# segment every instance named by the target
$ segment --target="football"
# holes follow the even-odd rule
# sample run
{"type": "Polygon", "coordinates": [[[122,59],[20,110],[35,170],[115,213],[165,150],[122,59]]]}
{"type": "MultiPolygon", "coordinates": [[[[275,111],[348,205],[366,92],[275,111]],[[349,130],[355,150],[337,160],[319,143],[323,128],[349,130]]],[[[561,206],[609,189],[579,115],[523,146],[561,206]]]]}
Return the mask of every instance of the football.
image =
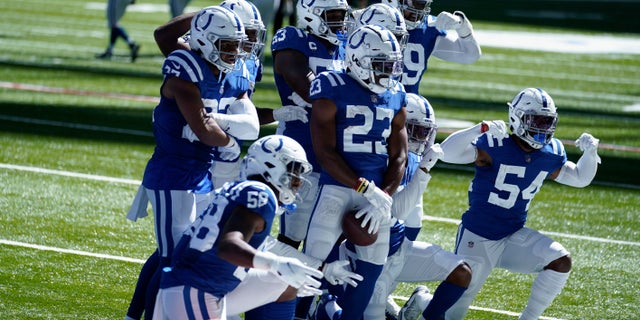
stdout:
{"type": "Polygon", "coordinates": [[[373,244],[377,239],[378,234],[377,230],[374,234],[370,234],[367,230],[369,225],[367,225],[363,228],[361,224],[364,218],[364,215],[358,219],[355,218],[355,214],[357,213],[357,210],[347,211],[343,216],[342,223],[342,227],[343,233],[347,240],[356,245],[361,246],[367,246],[373,244]]]}

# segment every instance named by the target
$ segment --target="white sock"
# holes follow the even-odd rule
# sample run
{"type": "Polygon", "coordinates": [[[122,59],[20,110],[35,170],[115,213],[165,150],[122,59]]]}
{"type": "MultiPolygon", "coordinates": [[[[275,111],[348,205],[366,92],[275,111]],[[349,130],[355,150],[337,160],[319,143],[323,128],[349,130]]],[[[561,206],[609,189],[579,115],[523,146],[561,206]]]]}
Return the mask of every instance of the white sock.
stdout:
{"type": "Polygon", "coordinates": [[[538,319],[544,311],[561,291],[563,288],[569,276],[569,273],[562,273],[551,270],[544,270],[538,274],[532,285],[530,296],[526,307],[519,319],[521,320],[534,319],[538,319]]]}

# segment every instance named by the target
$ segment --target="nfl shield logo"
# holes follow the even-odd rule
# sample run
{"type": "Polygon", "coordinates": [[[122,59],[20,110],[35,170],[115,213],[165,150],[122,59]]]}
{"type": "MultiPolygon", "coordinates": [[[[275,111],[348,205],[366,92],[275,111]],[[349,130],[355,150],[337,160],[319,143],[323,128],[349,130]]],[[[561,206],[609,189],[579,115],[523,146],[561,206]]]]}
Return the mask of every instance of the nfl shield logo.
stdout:
{"type": "Polygon", "coordinates": [[[473,241],[469,241],[467,245],[469,248],[473,248],[474,246],[474,242],[473,241]]]}

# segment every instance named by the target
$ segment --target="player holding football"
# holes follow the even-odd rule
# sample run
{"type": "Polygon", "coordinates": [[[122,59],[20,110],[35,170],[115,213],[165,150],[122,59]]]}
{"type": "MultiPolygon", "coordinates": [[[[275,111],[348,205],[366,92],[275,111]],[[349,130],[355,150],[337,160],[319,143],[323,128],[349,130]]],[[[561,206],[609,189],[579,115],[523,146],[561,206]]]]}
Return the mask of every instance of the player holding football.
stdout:
{"type": "Polygon", "coordinates": [[[362,316],[384,264],[389,247],[390,214],[392,201],[391,197],[400,183],[403,175],[407,154],[407,135],[405,125],[406,94],[397,80],[401,73],[402,55],[399,44],[392,32],[377,25],[367,25],[359,28],[349,36],[346,46],[346,72],[326,72],[319,74],[311,84],[310,97],[313,102],[313,114],[311,118],[311,130],[314,149],[322,169],[320,180],[321,189],[310,223],[305,246],[305,253],[319,259],[325,260],[342,232],[341,223],[343,213],[353,210],[361,210],[356,216],[364,216],[370,233],[378,232],[377,242],[365,247],[356,246],[357,258],[354,271],[365,278],[356,288],[347,287],[345,294],[339,297],[339,304],[343,307],[341,319],[358,319],[362,316]]]}
{"type": "Polygon", "coordinates": [[[305,237],[309,218],[316,198],[320,167],[317,163],[311,140],[309,121],[311,106],[309,102],[309,85],[317,74],[329,70],[340,71],[344,69],[344,53],[339,45],[346,39],[347,26],[346,17],[349,7],[345,0],[299,0],[297,4],[298,27],[288,26],[278,30],[273,37],[271,47],[274,63],[274,76],[276,85],[283,107],[273,111],[272,117],[279,122],[277,132],[295,139],[305,148],[310,162],[314,167],[314,172],[309,177],[315,189],[307,191],[307,196],[302,203],[298,203],[295,215],[284,215],[279,239],[297,248],[305,237]]]}
{"type": "MultiPolygon", "coordinates": [[[[409,152],[401,190],[393,195],[392,214],[395,222],[391,229],[389,255],[364,314],[364,320],[384,320],[387,298],[394,290],[398,282],[420,282],[442,280],[433,295],[423,291],[427,288],[421,285],[418,291],[413,294],[405,306],[395,318],[416,320],[420,314],[425,319],[440,319],[448,308],[461,296],[471,280],[471,270],[461,257],[445,250],[435,244],[405,239],[404,219],[418,210],[421,217],[423,209],[423,194],[431,178],[430,170],[443,155],[439,144],[433,144],[437,128],[433,109],[427,99],[415,94],[407,94],[407,119],[406,123],[408,138],[409,152]]],[[[347,241],[341,249],[353,260],[355,255],[354,246],[347,241]]]]}
{"type": "MultiPolygon", "coordinates": [[[[241,149],[234,136],[224,131],[209,112],[221,106],[234,105],[234,108],[247,109],[255,108],[248,96],[249,80],[240,74],[231,73],[241,56],[240,52],[245,34],[243,25],[231,11],[216,6],[203,9],[192,20],[191,27],[190,50],[177,50],[169,54],[163,65],[164,80],[161,89],[161,99],[153,114],[153,125],[157,146],[146,168],[142,183],[129,216],[133,220],[146,213],[147,201],[151,201],[154,214],[159,257],[152,255],[142,269],[136,291],[147,289],[147,314],[153,313],[153,305],[161,268],[169,264],[172,251],[184,231],[205,208],[209,203],[213,186],[210,170],[215,156],[228,160],[238,159],[241,149]],[[157,269],[146,265],[158,265],[157,269]],[[152,279],[148,274],[156,274],[152,279]]],[[[139,305],[140,301],[132,301],[127,319],[140,319],[141,311],[134,305],[139,305]]],[[[258,122],[254,112],[256,127],[258,122]]],[[[254,139],[258,136],[256,128],[254,139]]]]}
{"type": "Polygon", "coordinates": [[[316,288],[321,284],[315,278],[322,278],[322,272],[307,266],[297,259],[289,258],[258,250],[270,232],[272,223],[281,205],[292,204],[297,194],[297,190],[306,182],[305,175],[311,172],[311,166],[307,161],[303,148],[290,137],[271,135],[262,138],[253,143],[242,162],[241,180],[227,183],[222,188],[217,190],[212,202],[183,235],[173,254],[171,266],[163,269],[161,285],[153,317],[158,320],[191,319],[226,319],[227,303],[250,304],[255,300],[269,295],[277,297],[288,285],[300,289],[303,295],[320,293],[316,288]],[[252,296],[234,296],[244,301],[226,301],[227,295],[246,279],[250,279],[246,272],[253,272],[256,279],[264,279],[259,287],[253,287],[252,296]]]}
{"type": "Polygon", "coordinates": [[[584,152],[577,163],[568,161],[564,147],[561,141],[553,137],[558,117],[554,102],[547,92],[538,88],[527,88],[517,94],[509,105],[509,125],[511,134],[507,134],[506,127],[503,121],[484,122],[470,128],[454,132],[441,144],[444,154],[443,161],[462,164],[475,163],[475,175],[469,187],[469,209],[463,214],[456,241],[456,253],[464,257],[473,270],[473,277],[469,287],[458,301],[446,312],[446,319],[463,319],[471,303],[494,268],[501,268],[516,272],[537,274],[532,286],[528,303],[519,319],[538,319],[564,287],[571,268],[571,258],[568,251],[559,243],[535,230],[525,227],[530,202],[546,180],[550,179],[565,185],[582,188],[589,185],[595,176],[600,159],[597,153],[599,140],[584,132],[576,141],[576,145],[584,152]]]}
{"type": "MultiPolygon", "coordinates": [[[[320,164],[318,165],[312,145],[309,124],[311,105],[309,101],[309,86],[314,77],[321,72],[329,70],[344,70],[344,54],[339,45],[346,39],[347,23],[347,13],[350,8],[346,0],[298,0],[296,6],[298,27],[288,26],[275,31],[271,44],[275,84],[283,107],[275,110],[264,108],[258,110],[261,123],[278,121],[277,133],[293,138],[302,145],[314,170],[308,177],[311,182],[310,190],[301,190],[302,200],[296,202],[295,214],[285,214],[280,217],[280,230],[278,241],[297,249],[305,238],[310,217],[318,192],[320,164]]],[[[296,306],[295,296],[283,296],[278,303],[264,306],[245,314],[253,320],[275,314],[287,314],[290,309],[296,306]]]]}
{"type": "Polygon", "coordinates": [[[457,11],[452,14],[448,12],[442,12],[436,17],[429,15],[432,0],[384,0],[383,2],[396,8],[403,14],[409,34],[407,46],[403,51],[404,61],[404,69],[401,81],[408,93],[419,93],[419,85],[423,75],[427,69],[429,57],[433,55],[446,61],[468,64],[474,63],[481,57],[481,49],[473,33],[472,25],[463,12],[457,11]],[[458,36],[447,36],[447,30],[455,30],[458,36]]]}

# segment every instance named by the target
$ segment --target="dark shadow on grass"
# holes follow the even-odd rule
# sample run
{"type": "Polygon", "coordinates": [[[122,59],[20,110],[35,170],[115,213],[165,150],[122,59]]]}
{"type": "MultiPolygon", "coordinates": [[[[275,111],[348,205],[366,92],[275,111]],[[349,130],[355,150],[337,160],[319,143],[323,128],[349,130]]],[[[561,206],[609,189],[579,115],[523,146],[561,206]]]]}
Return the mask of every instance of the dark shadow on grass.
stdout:
{"type": "MultiPolygon", "coordinates": [[[[107,75],[107,76],[122,77],[132,77],[154,79],[162,80],[162,76],[160,72],[160,68],[158,68],[158,72],[145,72],[140,70],[128,69],[119,69],[106,66],[102,67],[96,66],[86,66],[62,64],[55,64],[44,61],[0,61],[0,66],[6,66],[32,68],[36,70],[40,69],[48,71],[56,70],[61,71],[67,71],[107,75]]],[[[92,57],[85,60],[86,61],[98,61],[96,58],[92,57]]],[[[131,64],[123,58],[122,63],[131,64]]],[[[78,60],[77,56],[72,59],[78,60]]]]}
{"type": "Polygon", "coordinates": [[[147,109],[100,107],[83,107],[67,105],[45,106],[26,103],[0,103],[0,131],[46,136],[103,141],[110,141],[123,143],[150,144],[155,144],[152,134],[151,110],[147,109]]]}

